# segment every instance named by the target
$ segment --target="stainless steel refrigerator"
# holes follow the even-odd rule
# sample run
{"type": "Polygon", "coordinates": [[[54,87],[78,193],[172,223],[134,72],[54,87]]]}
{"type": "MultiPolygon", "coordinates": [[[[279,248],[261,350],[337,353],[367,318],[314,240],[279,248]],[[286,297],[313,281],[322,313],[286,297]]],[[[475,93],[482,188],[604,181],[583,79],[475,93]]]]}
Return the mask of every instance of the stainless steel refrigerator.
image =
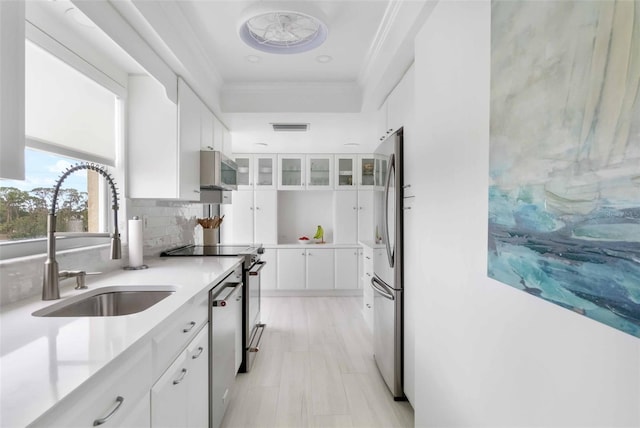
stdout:
{"type": "Polygon", "coordinates": [[[381,180],[374,197],[374,216],[377,229],[385,248],[374,251],[374,275],[370,283],[374,293],[374,341],[374,357],[379,370],[395,400],[406,400],[403,390],[403,304],[404,297],[403,286],[403,134],[402,128],[381,142],[375,153],[376,168],[381,180]]]}

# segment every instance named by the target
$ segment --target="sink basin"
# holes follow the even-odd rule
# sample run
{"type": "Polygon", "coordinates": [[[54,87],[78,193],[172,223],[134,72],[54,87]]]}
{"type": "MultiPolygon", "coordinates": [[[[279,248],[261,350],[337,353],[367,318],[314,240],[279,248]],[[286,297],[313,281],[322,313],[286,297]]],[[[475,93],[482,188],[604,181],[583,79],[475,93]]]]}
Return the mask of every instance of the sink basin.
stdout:
{"type": "Polygon", "coordinates": [[[79,296],[61,302],[35,312],[31,315],[41,317],[99,317],[128,315],[141,312],[149,308],[174,293],[176,289],[169,286],[163,287],[145,288],[139,287],[135,288],[131,287],[114,286],[97,289],[79,296]]]}

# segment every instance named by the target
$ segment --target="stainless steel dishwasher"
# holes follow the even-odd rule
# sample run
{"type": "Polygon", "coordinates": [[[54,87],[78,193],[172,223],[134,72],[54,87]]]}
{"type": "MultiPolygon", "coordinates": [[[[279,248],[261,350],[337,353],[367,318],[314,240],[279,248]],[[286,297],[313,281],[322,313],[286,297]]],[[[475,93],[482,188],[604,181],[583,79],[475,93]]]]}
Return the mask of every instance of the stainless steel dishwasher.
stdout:
{"type": "Polygon", "coordinates": [[[243,291],[242,274],[242,268],[240,267],[211,290],[209,299],[210,315],[209,313],[210,345],[210,421],[212,428],[219,428],[227,407],[238,366],[237,362],[238,354],[244,351],[241,346],[242,328],[242,295],[243,291]]]}

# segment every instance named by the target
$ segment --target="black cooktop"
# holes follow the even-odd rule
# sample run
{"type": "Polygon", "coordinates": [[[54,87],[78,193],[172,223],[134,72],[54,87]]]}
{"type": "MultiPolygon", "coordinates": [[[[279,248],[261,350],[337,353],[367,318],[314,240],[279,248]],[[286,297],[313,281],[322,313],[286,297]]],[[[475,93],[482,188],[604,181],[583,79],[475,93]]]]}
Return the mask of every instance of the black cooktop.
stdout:
{"type": "Polygon", "coordinates": [[[176,256],[235,256],[248,254],[255,252],[255,248],[248,245],[244,246],[236,245],[221,245],[211,246],[191,245],[187,245],[164,251],[160,255],[161,257],[176,256]]]}

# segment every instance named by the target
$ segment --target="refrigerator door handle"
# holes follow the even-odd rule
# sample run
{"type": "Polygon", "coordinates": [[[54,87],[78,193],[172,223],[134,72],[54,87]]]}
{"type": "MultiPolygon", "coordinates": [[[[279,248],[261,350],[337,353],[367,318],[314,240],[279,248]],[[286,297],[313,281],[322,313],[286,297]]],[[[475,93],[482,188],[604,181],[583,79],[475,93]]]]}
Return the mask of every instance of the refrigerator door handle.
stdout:
{"type": "MultiPolygon", "coordinates": [[[[391,153],[388,163],[389,163],[388,172],[386,179],[386,183],[384,193],[385,205],[383,226],[385,235],[385,245],[389,262],[389,266],[393,268],[394,266],[394,258],[395,248],[391,249],[389,230],[390,225],[388,224],[389,220],[388,216],[389,202],[389,195],[390,185],[392,174],[395,174],[395,155],[391,153]]],[[[393,246],[395,247],[395,241],[393,246]]]]}
{"type": "Polygon", "coordinates": [[[394,296],[391,292],[387,291],[387,287],[381,280],[376,277],[378,276],[374,276],[371,280],[371,285],[372,289],[382,295],[384,297],[390,300],[394,300],[394,296]]]}

